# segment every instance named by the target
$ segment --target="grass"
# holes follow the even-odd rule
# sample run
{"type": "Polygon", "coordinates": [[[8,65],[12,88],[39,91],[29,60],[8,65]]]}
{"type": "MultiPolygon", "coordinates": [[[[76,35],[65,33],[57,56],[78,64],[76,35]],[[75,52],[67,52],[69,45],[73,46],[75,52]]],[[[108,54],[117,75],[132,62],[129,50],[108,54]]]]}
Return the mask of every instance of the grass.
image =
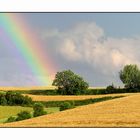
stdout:
{"type": "Polygon", "coordinates": [[[17,122],[1,125],[1,127],[140,127],[140,95],[138,94],[131,94],[133,95],[122,98],[115,99],[103,102],[82,106],[72,109],[43,116],[19,122],[17,122]]]}
{"type": "MultiPolygon", "coordinates": [[[[8,117],[12,116],[16,116],[19,112],[24,111],[34,112],[32,111],[34,110],[30,107],[26,107],[16,106],[0,106],[0,122],[5,122],[6,121],[8,117]]],[[[59,112],[59,107],[55,107],[51,108],[45,108],[45,112],[46,110],[48,114],[52,113],[59,112]]]]}
{"type": "Polygon", "coordinates": [[[48,114],[53,113],[59,112],[59,107],[52,107],[48,108],[45,108],[45,112],[46,110],[48,114]]]}
{"type": "Polygon", "coordinates": [[[30,107],[26,107],[16,106],[0,106],[0,119],[6,118],[11,116],[15,116],[17,114],[21,111],[25,111],[25,110],[30,112],[34,110],[30,107]]]}

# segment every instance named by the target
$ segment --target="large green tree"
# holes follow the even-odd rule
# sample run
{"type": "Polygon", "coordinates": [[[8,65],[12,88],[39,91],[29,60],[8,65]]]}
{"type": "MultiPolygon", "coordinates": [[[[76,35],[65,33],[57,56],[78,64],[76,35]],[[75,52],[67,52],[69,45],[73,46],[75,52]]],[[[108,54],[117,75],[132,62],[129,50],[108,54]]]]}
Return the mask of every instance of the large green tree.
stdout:
{"type": "Polygon", "coordinates": [[[137,65],[133,65],[132,64],[124,66],[124,68],[120,71],[119,75],[120,73],[120,78],[121,80],[124,84],[126,88],[140,88],[140,71],[137,65]]]}
{"type": "Polygon", "coordinates": [[[57,75],[56,73],[55,78],[52,84],[52,85],[57,86],[58,86],[58,91],[62,94],[71,94],[69,95],[79,94],[85,91],[89,86],[87,82],[85,82],[83,78],[78,75],[74,73],[70,70],[65,70],[61,72],[57,72],[57,75]]]}

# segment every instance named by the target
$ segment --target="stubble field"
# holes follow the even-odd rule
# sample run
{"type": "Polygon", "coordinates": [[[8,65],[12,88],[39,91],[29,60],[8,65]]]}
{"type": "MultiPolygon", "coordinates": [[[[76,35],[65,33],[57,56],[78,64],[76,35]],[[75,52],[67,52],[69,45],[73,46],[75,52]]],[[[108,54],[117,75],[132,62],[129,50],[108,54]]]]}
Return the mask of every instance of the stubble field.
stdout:
{"type": "Polygon", "coordinates": [[[122,93],[124,94],[114,94],[100,95],[77,95],[79,96],[75,95],[56,95],[52,96],[48,95],[38,95],[24,94],[27,95],[33,99],[33,101],[57,101],[72,100],[79,100],[92,99],[105,97],[110,96],[114,97],[115,96],[122,96],[120,95],[124,96],[128,96],[133,94],[131,93],[124,93],[126,94],[122,93]]]}

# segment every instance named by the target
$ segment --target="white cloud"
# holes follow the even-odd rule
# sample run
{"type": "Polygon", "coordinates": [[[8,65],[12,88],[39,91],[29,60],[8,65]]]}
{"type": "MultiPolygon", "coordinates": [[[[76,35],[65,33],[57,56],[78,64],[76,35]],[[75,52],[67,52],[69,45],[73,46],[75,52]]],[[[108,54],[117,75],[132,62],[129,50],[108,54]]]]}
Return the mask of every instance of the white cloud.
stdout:
{"type": "Polygon", "coordinates": [[[73,40],[67,39],[66,38],[62,44],[63,47],[60,48],[59,52],[63,55],[68,59],[73,61],[77,61],[81,59],[82,57],[80,53],[81,52],[77,52],[79,51],[75,49],[77,49],[75,44],[73,40]]]}
{"type": "Polygon", "coordinates": [[[86,23],[80,23],[74,26],[67,30],[63,31],[56,30],[56,29],[51,33],[51,31],[48,32],[48,35],[51,34],[45,38],[49,41],[49,39],[53,39],[53,45],[55,46],[54,49],[58,51],[56,52],[68,61],[73,62],[82,62],[87,64],[90,66],[103,74],[110,75],[116,75],[123,66],[127,64],[138,64],[140,67],[140,38],[120,38],[106,37],[104,30],[95,23],[93,22],[89,23],[84,22],[86,23]]]}

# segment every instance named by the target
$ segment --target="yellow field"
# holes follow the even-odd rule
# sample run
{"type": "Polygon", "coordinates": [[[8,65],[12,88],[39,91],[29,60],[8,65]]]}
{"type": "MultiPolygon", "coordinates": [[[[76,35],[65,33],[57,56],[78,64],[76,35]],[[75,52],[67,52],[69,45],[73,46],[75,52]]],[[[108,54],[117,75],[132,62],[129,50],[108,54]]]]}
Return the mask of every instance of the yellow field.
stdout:
{"type": "MultiPolygon", "coordinates": [[[[52,85],[48,86],[34,86],[30,87],[32,86],[28,87],[0,87],[0,90],[5,90],[3,91],[12,90],[53,90],[58,88],[55,86],[50,86],[52,85]]],[[[103,89],[107,87],[105,87],[89,87],[89,89],[103,89]]]]}
{"type": "Polygon", "coordinates": [[[49,90],[53,89],[51,90],[58,88],[54,86],[36,86],[34,87],[0,87],[0,90],[5,90],[3,91],[12,90],[49,90]]]}
{"type": "Polygon", "coordinates": [[[76,96],[72,95],[74,96],[66,95],[59,95],[51,96],[47,95],[49,96],[42,95],[38,95],[24,94],[27,95],[33,99],[33,101],[57,101],[72,100],[81,100],[88,99],[93,98],[91,99],[95,98],[99,98],[107,96],[121,96],[121,95],[125,96],[132,95],[132,93],[127,93],[123,94],[114,94],[100,95],[84,95],[76,96]]]}
{"type": "Polygon", "coordinates": [[[138,94],[132,94],[132,95],[125,97],[111,100],[98,103],[94,104],[87,105],[64,111],[39,117],[31,119],[18,122],[4,124],[0,124],[1,127],[140,127],[140,95],[138,94]]]}

